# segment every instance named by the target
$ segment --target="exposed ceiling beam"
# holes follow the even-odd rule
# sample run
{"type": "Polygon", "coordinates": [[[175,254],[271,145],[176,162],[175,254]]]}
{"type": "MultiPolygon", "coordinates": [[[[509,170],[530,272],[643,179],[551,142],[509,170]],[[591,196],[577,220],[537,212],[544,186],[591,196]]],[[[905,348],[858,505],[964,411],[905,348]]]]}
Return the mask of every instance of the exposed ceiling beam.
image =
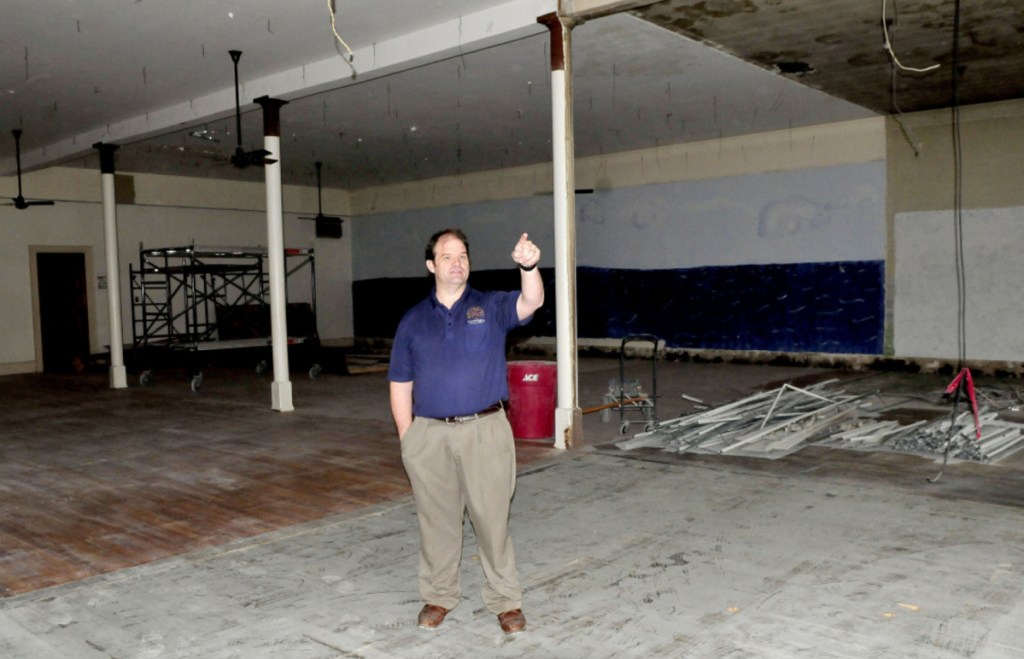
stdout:
{"type": "MultiPolygon", "coordinates": [[[[290,100],[375,79],[395,72],[414,68],[542,32],[546,29],[536,23],[536,16],[551,12],[556,0],[510,0],[509,2],[356,49],[351,62],[339,55],[261,77],[244,79],[245,57],[241,61],[242,75],[241,90],[243,111],[256,97],[265,96],[290,100]]],[[[215,92],[180,103],[92,129],[22,155],[23,167],[32,169],[63,162],[90,153],[95,142],[117,143],[134,142],[233,115],[235,111],[234,86],[229,86],[215,92]]],[[[224,54],[225,82],[230,80],[231,63],[224,54]]],[[[12,161],[3,163],[3,170],[14,168],[12,161]]]]}
{"type": "Polygon", "coordinates": [[[654,4],[662,0],[560,0],[560,16],[572,19],[577,22],[631,10],[654,4]]]}

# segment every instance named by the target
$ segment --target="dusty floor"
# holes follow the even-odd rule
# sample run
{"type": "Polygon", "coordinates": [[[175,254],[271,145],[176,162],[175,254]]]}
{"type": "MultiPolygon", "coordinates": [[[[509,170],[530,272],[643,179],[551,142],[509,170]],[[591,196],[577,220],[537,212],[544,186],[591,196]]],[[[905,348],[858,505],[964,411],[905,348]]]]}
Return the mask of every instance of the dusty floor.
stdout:
{"type": "MultiPolygon", "coordinates": [[[[724,657],[1024,657],[1024,477],[1020,454],[994,465],[952,463],[936,484],[937,458],[809,447],[779,460],[619,450],[619,414],[584,416],[585,447],[563,452],[524,441],[512,525],[526,597],[527,632],[507,638],[481,603],[473,531],[467,524],[463,601],[440,629],[430,633],[415,627],[417,541],[413,508],[396,465],[383,376],[372,374],[295,381],[296,413],[269,413],[269,383],[247,373],[209,374],[198,396],[173,378],[119,392],[103,389],[101,376],[84,381],[38,376],[0,378],[6,401],[0,443],[0,586],[26,577],[24,558],[47,541],[28,520],[91,541],[41,549],[67,569],[49,564],[53,586],[11,590],[0,602],[0,656],[13,659],[63,657],[724,657]],[[87,548],[115,547],[122,558],[101,570],[87,548]],[[136,498],[164,503],[157,509],[128,505],[136,498]]],[[[820,369],[671,362],[658,364],[658,417],[670,418],[694,407],[682,394],[722,403],[786,382],[802,383],[839,376],[850,389],[910,391],[934,399],[949,377],[831,372],[820,369]]],[[[580,364],[581,407],[598,405],[620,370],[617,359],[582,359],[580,364]]],[[[648,363],[631,360],[627,377],[646,378],[648,363]]],[[[991,384],[1014,389],[1015,380],[991,384]]]]}

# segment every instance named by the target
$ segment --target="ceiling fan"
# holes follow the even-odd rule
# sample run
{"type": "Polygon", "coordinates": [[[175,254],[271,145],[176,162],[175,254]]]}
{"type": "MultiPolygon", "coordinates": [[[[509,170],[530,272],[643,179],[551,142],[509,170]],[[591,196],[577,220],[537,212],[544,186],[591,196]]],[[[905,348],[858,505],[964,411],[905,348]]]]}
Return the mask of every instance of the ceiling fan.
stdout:
{"type": "Polygon", "coordinates": [[[315,217],[301,216],[297,219],[310,220],[316,221],[316,236],[320,238],[342,238],[342,228],[343,218],[336,216],[327,216],[322,213],[322,197],[321,176],[322,162],[316,161],[315,164],[317,175],[318,201],[318,212],[315,217]]]}
{"type": "Polygon", "coordinates": [[[54,200],[27,200],[23,197],[22,190],[22,182],[20,158],[20,139],[22,132],[20,129],[13,129],[12,134],[14,135],[16,146],[16,158],[18,186],[18,195],[12,199],[12,203],[4,205],[13,205],[16,209],[23,210],[31,206],[40,205],[54,205],[54,200]]]}
{"type": "Polygon", "coordinates": [[[229,54],[234,64],[234,75],[236,110],[236,123],[237,145],[235,151],[230,158],[231,164],[240,169],[244,169],[252,165],[263,165],[272,164],[278,161],[266,157],[272,153],[264,149],[258,149],[247,152],[242,145],[241,118],[239,90],[238,63],[242,54],[240,50],[230,50],[229,54]]]}

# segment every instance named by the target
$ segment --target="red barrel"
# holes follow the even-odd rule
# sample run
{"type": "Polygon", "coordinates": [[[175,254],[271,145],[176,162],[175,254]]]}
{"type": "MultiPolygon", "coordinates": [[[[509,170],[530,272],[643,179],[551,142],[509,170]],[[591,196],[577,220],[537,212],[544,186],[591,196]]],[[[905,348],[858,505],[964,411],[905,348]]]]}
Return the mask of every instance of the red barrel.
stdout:
{"type": "Polygon", "coordinates": [[[508,416],[514,437],[518,439],[537,439],[554,438],[554,416],[556,405],[557,363],[546,361],[509,361],[507,370],[509,389],[508,416]]]}

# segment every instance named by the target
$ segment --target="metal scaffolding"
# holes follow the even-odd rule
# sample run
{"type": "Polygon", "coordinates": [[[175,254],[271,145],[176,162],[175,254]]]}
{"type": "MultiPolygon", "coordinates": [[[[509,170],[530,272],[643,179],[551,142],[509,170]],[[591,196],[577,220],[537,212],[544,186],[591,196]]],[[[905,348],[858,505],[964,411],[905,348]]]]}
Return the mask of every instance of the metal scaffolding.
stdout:
{"type": "MultiPolygon", "coordinates": [[[[138,268],[130,264],[133,352],[149,362],[152,350],[184,351],[192,354],[204,351],[270,347],[269,282],[266,249],[257,247],[198,247],[194,245],[147,249],[140,243],[138,268]]],[[[309,344],[317,346],[315,261],[313,248],[285,249],[286,279],[286,298],[288,280],[301,273],[308,274],[310,302],[286,303],[290,345],[309,344]]],[[[197,390],[202,380],[201,372],[191,368],[189,376],[193,390],[197,390]]],[[[153,367],[148,362],[140,377],[141,384],[149,384],[153,367]]],[[[319,376],[320,366],[314,363],[310,370],[310,377],[319,376]]],[[[266,360],[257,363],[257,373],[266,371],[266,360]]]]}

